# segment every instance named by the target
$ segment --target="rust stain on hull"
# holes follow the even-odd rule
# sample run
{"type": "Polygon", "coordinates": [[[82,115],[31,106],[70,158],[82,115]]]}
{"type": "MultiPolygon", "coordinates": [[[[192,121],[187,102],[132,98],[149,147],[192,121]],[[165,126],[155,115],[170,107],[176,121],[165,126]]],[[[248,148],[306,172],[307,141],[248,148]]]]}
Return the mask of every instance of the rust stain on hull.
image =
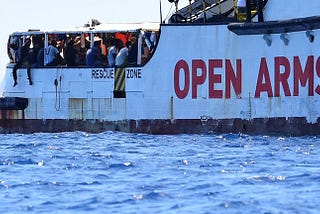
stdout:
{"type": "Polygon", "coordinates": [[[13,119],[14,120],[21,119],[25,119],[25,114],[24,110],[0,110],[0,120],[9,120],[13,119]]]}
{"type": "Polygon", "coordinates": [[[0,118],[0,133],[23,133],[46,132],[82,131],[92,133],[98,133],[106,131],[116,131],[136,133],[161,134],[180,134],[184,133],[189,134],[207,134],[236,133],[240,133],[257,135],[261,134],[289,136],[316,135],[320,134],[320,120],[318,119],[317,123],[308,123],[306,118],[265,118],[249,120],[236,119],[208,120],[205,124],[199,120],[134,120],[112,121],[88,120],[32,120],[10,119],[0,118]]]}
{"type": "Polygon", "coordinates": [[[79,120],[84,120],[86,118],[84,113],[88,111],[87,104],[87,99],[79,98],[70,98],[69,101],[69,114],[71,118],[75,118],[79,120]]]}

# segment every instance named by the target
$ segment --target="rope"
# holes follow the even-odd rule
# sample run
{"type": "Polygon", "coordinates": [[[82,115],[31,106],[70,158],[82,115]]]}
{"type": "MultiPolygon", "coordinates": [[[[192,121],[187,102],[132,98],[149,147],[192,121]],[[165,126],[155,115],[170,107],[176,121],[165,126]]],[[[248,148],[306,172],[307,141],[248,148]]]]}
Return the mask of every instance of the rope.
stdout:
{"type": "MultiPolygon", "coordinates": [[[[55,95],[56,93],[55,100],[55,107],[56,111],[60,111],[61,107],[61,95],[62,79],[61,74],[60,74],[59,78],[59,82],[57,78],[54,80],[55,90],[55,95]],[[59,86],[59,90],[58,88],[59,86]]],[[[58,70],[57,72],[57,77],[58,75],[58,70]]]]}

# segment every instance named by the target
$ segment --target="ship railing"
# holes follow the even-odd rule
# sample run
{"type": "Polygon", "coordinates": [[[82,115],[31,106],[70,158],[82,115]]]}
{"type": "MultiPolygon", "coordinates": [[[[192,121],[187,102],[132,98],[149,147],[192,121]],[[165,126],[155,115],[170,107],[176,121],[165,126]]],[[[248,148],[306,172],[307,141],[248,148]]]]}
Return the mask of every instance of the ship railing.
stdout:
{"type": "MultiPolygon", "coordinates": [[[[237,6],[237,0],[196,0],[192,3],[191,3],[183,8],[176,11],[170,18],[168,23],[197,23],[201,22],[206,23],[219,22],[226,23],[224,22],[251,21],[258,13],[258,15],[262,13],[262,9],[264,8],[268,1],[269,0],[251,0],[248,6],[250,13],[239,13],[237,6]],[[259,8],[261,9],[261,13],[259,13],[259,8]]],[[[259,21],[263,21],[263,18],[259,17],[259,21]]]]}
{"type": "Polygon", "coordinates": [[[234,0],[196,0],[189,5],[179,10],[170,18],[169,23],[185,22],[187,23],[202,22],[206,23],[207,22],[211,22],[214,18],[214,21],[221,21],[235,17],[233,13],[234,11],[234,0]]]}
{"type": "MultiPolygon", "coordinates": [[[[14,56],[15,52],[11,45],[15,39],[21,48],[29,36],[33,40],[43,44],[43,61],[46,61],[45,51],[48,47],[50,40],[55,39],[60,43],[59,49],[62,56],[64,57],[64,49],[68,40],[71,39],[75,40],[75,45],[78,51],[77,55],[78,61],[76,66],[72,65],[67,67],[90,67],[85,64],[85,60],[86,52],[88,49],[93,47],[95,39],[98,37],[101,42],[100,46],[103,58],[102,67],[114,67],[114,65],[109,65],[107,61],[108,50],[111,38],[118,41],[121,41],[122,45],[119,45],[119,51],[121,46],[125,46],[127,41],[131,40],[132,44],[131,44],[134,49],[132,60],[127,63],[132,67],[137,66],[142,66],[148,62],[155,51],[159,37],[160,29],[159,23],[157,24],[146,24],[147,28],[142,27],[144,25],[134,24],[137,28],[130,27],[125,30],[128,25],[119,25],[121,29],[117,31],[115,25],[108,25],[108,30],[104,30],[105,26],[99,26],[94,29],[91,27],[77,30],[63,31],[45,31],[35,30],[24,32],[16,32],[11,34],[8,41],[8,55],[10,59],[10,62],[14,62],[15,58],[14,56]]],[[[36,67],[43,67],[48,66],[44,63],[38,63],[36,67]]],[[[58,65],[65,65],[65,62],[58,65]]],[[[30,48],[33,48],[32,44],[30,48]]]]}

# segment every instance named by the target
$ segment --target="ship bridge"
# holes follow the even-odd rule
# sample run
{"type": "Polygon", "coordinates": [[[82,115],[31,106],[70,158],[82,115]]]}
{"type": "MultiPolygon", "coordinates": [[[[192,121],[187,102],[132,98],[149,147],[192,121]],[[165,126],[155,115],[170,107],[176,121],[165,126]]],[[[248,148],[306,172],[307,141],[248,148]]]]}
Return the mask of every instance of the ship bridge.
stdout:
{"type": "MultiPolygon", "coordinates": [[[[243,17],[244,14],[240,14],[240,20],[237,5],[238,0],[189,0],[189,4],[187,6],[180,8],[178,6],[179,0],[168,0],[176,5],[176,11],[169,17],[168,23],[203,23],[226,22],[246,21],[243,17]]],[[[310,0],[306,3],[300,0],[290,0],[290,4],[285,0],[247,0],[251,9],[250,17],[246,20],[255,21],[259,21],[257,16],[258,14],[259,6],[263,14],[263,21],[281,21],[285,20],[305,18],[319,15],[319,9],[320,11],[318,0],[310,0]]]]}
{"type": "MultiPolygon", "coordinates": [[[[206,23],[221,22],[225,22],[246,21],[246,14],[238,12],[237,4],[237,0],[194,0],[193,2],[189,0],[189,5],[186,6],[180,9],[178,7],[178,0],[174,0],[173,3],[175,3],[176,8],[176,12],[171,16],[168,22],[171,23],[206,23]]],[[[269,0],[249,0],[248,8],[250,9],[251,13],[247,19],[253,19],[258,13],[259,6],[262,10],[269,0]]]]}

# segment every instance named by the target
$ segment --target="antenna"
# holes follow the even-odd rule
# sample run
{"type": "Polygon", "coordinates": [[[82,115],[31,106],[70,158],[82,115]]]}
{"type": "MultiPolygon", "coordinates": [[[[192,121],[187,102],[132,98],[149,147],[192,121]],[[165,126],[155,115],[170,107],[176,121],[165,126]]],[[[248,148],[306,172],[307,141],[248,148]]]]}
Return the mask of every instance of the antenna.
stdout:
{"type": "Polygon", "coordinates": [[[162,15],[162,7],[161,0],[159,0],[160,4],[160,22],[161,24],[163,20],[162,15]]]}

